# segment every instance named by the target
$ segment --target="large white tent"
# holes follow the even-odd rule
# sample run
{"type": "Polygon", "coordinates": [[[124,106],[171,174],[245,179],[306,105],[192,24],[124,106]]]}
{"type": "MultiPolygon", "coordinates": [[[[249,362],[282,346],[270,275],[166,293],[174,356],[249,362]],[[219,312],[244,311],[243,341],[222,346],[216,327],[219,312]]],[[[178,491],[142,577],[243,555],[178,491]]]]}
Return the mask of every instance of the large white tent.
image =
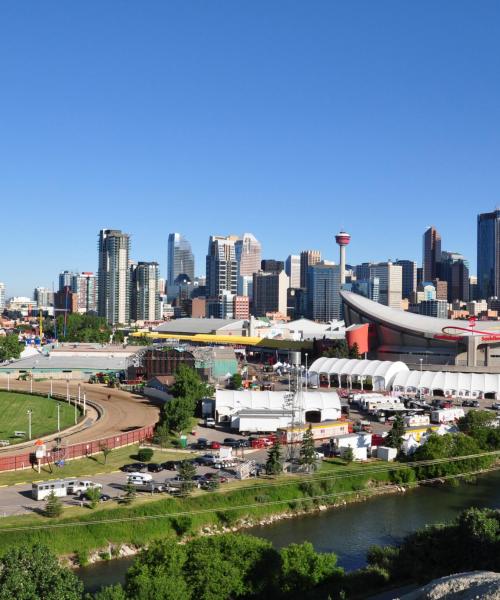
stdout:
{"type": "Polygon", "coordinates": [[[388,361],[350,359],[343,359],[322,357],[315,360],[309,369],[309,379],[312,383],[316,377],[317,382],[325,379],[328,386],[334,385],[351,387],[353,382],[359,382],[363,388],[363,383],[367,382],[371,383],[374,390],[379,391],[390,390],[396,376],[400,373],[410,373],[409,369],[407,365],[400,361],[394,362],[388,361]]]}
{"type": "Polygon", "coordinates": [[[408,393],[421,392],[434,395],[441,394],[448,397],[473,398],[483,397],[487,394],[497,399],[500,391],[500,374],[448,372],[438,371],[410,371],[406,372],[399,372],[394,379],[392,386],[394,391],[408,393]]]}

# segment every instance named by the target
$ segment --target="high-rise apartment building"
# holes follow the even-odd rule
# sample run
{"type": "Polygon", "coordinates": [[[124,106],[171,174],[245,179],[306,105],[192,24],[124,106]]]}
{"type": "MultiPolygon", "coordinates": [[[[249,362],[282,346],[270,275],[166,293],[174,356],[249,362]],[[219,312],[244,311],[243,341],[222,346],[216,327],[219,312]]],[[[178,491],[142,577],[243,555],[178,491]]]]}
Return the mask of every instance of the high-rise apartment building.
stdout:
{"type": "Polygon", "coordinates": [[[233,309],[233,299],[229,300],[227,294],[234,296],[237,294],[237,265],[235,247],[236,238],[232,236],[225,237],[221,236],[210,236],[206,264],[207,316],[228,318],[229,316],[227,307],[231,306],[230,312],[232,313],[233,309]]]}
{"type": "Polygon", "coordinates": [[[402,266],[394,264],[390,262],[373,264],[370,267],[370,278],[379,278],[379,302],[392,308],[401,309],[402,295],[402,266]]]}
{"type": "Polygon", "coordinates": [[[137,264],[131,267],[131,316],[132,320],[147,321],[156,321],[160,319],[160,299],[158,291],[159,270],[159,266],[157,262],[145,262],[139,261],[137,264]]]}
{"type": "Polygon", "coordinates": [[[263,259],[260,266],[260,270],[267,273],[279,273],[285,269],[285,265],[284,261],[277,260],[273,259],[263,259]]]}
{"type": "Polygon", "coordinates": [[[253,314],[256,316],[265,316],[269,313],[279,313],[286,316],[287,312],[287,301],[288,277],[283,269],[281,272],[267,272],[261,271],[253,274],[253,314]]]}
{"type": "Polygon", "coordinates": [[[310,319],[324,323],[340,319],[341,313],[340,282],[340,266],[327,264],[319,262],[310,266],[308,270],[307,295],[307,312],[310,319]]]}
{"type": "Polygon", "coordinates": [[[441,248],[441,237],[437,230],[432,226],[425,231],[423,238],[423,259],[422,263],[423,271],[423,281],[432,281],[440,276],[441,248]]]}
{"type": "Polygon", "coordinates": [[[253,274],[259,271],[261,260],[261,244],[252,233],[244,233],[241,239],[237,239],[235,242],[235,254],[238,267],[238,276],[253,276],[253,274]]]}
{"type": "Polygon", "coordinates": [[[78,274],[74,274],[71,281],[71,290],[78,295],[78,313],[97,313],[98,292],[97,277],[93,272],[83,272],[78,274]]]}
{"type": "Polygon", "coordinates": [[[307,250],[301,252],[300,257],[300,287],[307,288],[308,280],[308,271],[309,267],[313,266],[321,261],[321,255],[320,251],[316,250],[307,250]]]}
{"type": "Polygon", "coordinates": [[[402,267],[402,297],[405,299],[410,299],[412,294],[416,291],[417,287],[417,263],[413,261],[409,260],[397,260],[394,264],[402,267]]]}
{"type": "Polygon", "coordinates": [[[289,255],[286,260],[285,265],[285,271],[289,279],[289,288],[300,288],[300,265],[301,267],[300,255],[289,255]]]}
{"type": "Polygon", "coordinates": [[[186,275],[192,283],[194,281],[194,275],[195,269],[194,256],[192,251],[190,242],[185,237],[179,233],[170,233],[168,239],[168,267],[167,282],[168,286],[173,286],[179,275],[186,275]]]}
{"type": "Polygon", "coordinates": [[[129,235],[119,230],[104,229],[99,232],[98,247],[99,251],[98,272],[98,312],[99,316],[105,317],[110,324],[128,323],[130,319],[130,273],[129,262],[130,240],[129,235]]]}
{"type": "Polygon", "coordinates": [[[477,261],[478,293],[479,298],[484,299],[500,296],[500,208],[492,212],[479,214],[477,224],[477,261]]]}

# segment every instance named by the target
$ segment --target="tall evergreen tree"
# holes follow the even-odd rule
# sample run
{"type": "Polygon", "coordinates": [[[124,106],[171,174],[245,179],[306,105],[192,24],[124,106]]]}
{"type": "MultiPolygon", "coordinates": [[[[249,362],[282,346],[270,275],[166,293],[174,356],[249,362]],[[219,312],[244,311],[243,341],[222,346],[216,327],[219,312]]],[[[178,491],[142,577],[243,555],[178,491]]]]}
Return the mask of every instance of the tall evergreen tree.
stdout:
{"type": "Polygon", "coordinates": [[[270,449],[269,448],[266,464],[266,473],[269,475],[275,475],[283,472],[283,463],[282,456],[281,445],[277,437],[270,449]]]}
{"type": "Polygon", "coordinates": [[[310,424],[308,428],[304,433],[303,438],[301,443],[300,454],[300,461],[302,465],[304,465],[307,471],[315,470],[316,462],[314,440],[311,426],[310,424]]]}

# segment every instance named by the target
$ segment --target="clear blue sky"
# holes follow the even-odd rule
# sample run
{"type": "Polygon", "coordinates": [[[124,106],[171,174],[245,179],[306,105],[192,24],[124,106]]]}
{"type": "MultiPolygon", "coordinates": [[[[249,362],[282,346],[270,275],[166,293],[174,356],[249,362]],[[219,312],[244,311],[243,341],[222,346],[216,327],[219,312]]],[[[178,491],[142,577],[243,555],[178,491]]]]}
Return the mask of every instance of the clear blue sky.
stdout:
{"type": "Polygon", "coordinates": [[[0,3],[0,281],[7,283],[7,294],[30,294],[34,285],[51,285],[62,269],[96,270],[96,235],[102,227],[120,228],[132,234],[132,258],[159,261],[165,275],[167,234],[178,230],[190,238],[197,258],[197,272],[203,274],[208,235],[252,232],[262,241],[265,257],[282,258],[306,248],[319,248],[330,260],[338,257],[332,235],[342,226],[352,234],[348,262],[409,258],[420,260],[422,232],[432,223],[442,232],[444,249],[466,253],[475,273],[476,213],[493,209],[500,199],[500,4],[497,0],[341,1],[145,1],[17,2],[13,0],[0,3]]]}

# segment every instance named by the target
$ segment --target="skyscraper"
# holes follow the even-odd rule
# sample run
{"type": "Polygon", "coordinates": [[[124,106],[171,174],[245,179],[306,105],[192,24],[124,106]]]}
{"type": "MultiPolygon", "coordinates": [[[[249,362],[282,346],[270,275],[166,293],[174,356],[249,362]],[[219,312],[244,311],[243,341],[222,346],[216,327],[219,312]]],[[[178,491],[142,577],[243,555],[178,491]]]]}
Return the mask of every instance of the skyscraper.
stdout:
{"type": "Polygon", "coordinates": [[[6,298],[5,285],[3,282],[0,282],[0,314],[5,308],[6,302],[6,298]]]}
{"type": "Polygon", "coordinates": [[[289,255],[286,260],[285,267],[285,271],[289,278],[289,288],[300,288],[300,255],[289,255]]]}
{"type": "Polygon", "coordinates": [[[48,288],[42,287],[36,287],[34,291],[33,297],[37,304],[38,308],[46,308],[54,305],[54,292],[48,288]]]}
{"type": "Polygon", "coordinates": [[[131,300],[132,304],[131,309],[131,317],[133,320],[150,321],[160,320],[160,299],[158,291],[159,270],[159,266],[157,262],[141,262],[141,261],[131,267],[131,300]]]}
{"type": "Polygon", "coordinates": [[[320,262],[309,267],[308,271],[307,294],[307,310],[309,318],[321,322],[328,322],[339,319],[341,314],[340,281],[340,265],[331,265],[320,262]]]}
{"type": "Polygon", "coordinates": [[[64,291],[66,287],[68,287],[72,288],[72,279],[74,275],[74,273],[66,270],[59,274],[59,285],[58,290],[60,291],[64,291]]]}
{"type": "Polygon", "coordinates": [[[288,277],[283,269],[281,272],[267,272],[261,271],[253,274],[253,314],[257,316],[266,316],[267,313],[280,313],[286,317],[287,311],[287,301],[288,277]]]}
{"type": "Polygon", "coordinates": [[[224,237],[222,236],[211,236],[209,240],[208,250],[206,260],[206,287],[208,300],[207,307],[208,316],[221,317],[225,318],[227,315],[227,306],[229,306],[229,299],[228,294],[233,295],[237,295],[237,265],[235,249],[235,241],[238,239],[233,236],[224,237]]]}
{"type": "Polygon", "coordinates": [[[300,287],[307,288],[308,278],[308,271],[309,267],[318,263],[321,261],[321,255],[320,251],[314,250],[307,250],[301,252],[300,257],[300,287]]]}
{"type": "Polygon", "coordinates": [[[441,274],[441,278],[446,281],[448,285],[447,290],[447,301],[452,303],[458,300],[468,302],[470,298],[469,287],[469,266],[463,255],[456,253],[442,251],[441,274]]]}
{"type": "Polygon", "coordinates": [[[238,265],[238,276],[250,276],[259,271],[261,259],[261,244],[252,233],[244,233],[241,239],[235,240],[235,254],[238,265]]]}
{"type": "Polygon", "coordinates": [[[392,308],[401,309],[402,293],[402,266],[390,263],[392,262],[381,263],[370,265],[370,278],[379,278],[379,303],[383,304],[392,308]]]}
{"type": "Polygon", "coordinates": [[[439,277],[440,275],[439,269],[441,260],[441,237],[437,230],[432,226],[425,231],[423,238],[423,259],[422,263],[423,269],[423,281],[431,281],[439,277]]]}
{"type": "Polygon", "coordinates": [[[168,286],[173,286],[178,276],[182,274],[186,275],[192,283],[194,281],[194,273],[195,269],[194,260],[194,256],[189,241],[182,235],[178,233],[170,233],[168,239],[168,267],[167,282],[168,286]]]}
{"type": "Polygon", "coordinates": [[[500,208],[490,213],[483,213],[478,215],[477,244],[477,266],[478,288],[477,292],[480,299],[486,299],[500,296],[500,208]]]}
{"type": "Polygon", "coordinates": [[[413,261],[409,260],[397,260],[394,264],[402,267],[402,297],[406,299],[410,299],[413,292],[415,292],[417,288],[417,263],[413,261]]]}
{"type": "Polygon", "coordinates": [[[103,229],[99,235],[98,294],[98,312],[99,316],[105,317],[110,324],[126,323],[130,322],[130,277],[129,260],[130,240],[129,235],[119,230],[103,229]]]}

